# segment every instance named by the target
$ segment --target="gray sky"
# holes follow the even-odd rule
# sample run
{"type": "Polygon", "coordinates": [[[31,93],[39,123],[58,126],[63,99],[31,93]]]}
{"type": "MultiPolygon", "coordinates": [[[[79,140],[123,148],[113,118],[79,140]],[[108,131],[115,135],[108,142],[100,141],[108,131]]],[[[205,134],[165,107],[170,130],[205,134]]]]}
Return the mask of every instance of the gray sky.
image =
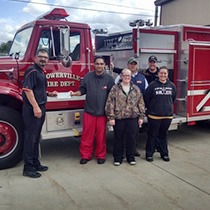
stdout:
{"type": "Polygon", "coordinates": [[[61,7],[65,8],[70,15],[67,19],[74,22],[80,22],[89,24],[92,29],[97,28],[107,28],[109,33],[130,30],[129,22],[138,19],[142,19],[146,20],[151,19],[154,23],[154,12],[155,8],[154,4],[154,0],[105,0],[107,1],[101,0],[1,0],[0,3],[1,12],[0,13],[0,42],[6,42],[12,40],[16,30],[24,24],[33,20],[44,13],[56,7],[61,7]]]}

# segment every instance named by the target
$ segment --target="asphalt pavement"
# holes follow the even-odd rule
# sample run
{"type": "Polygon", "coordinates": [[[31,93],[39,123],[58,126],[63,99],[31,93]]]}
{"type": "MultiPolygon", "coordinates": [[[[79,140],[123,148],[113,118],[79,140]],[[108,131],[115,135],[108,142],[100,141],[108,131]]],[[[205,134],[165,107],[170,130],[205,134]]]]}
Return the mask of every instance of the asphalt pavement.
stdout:
{"type": "Polygon", "coordinates": [[[100,210],[189,210],[206,210],[210,209],[210,124],[206,123],[193,127],[181,126],[178,131],[169,131],[169,147],[171,162],[165,162],[160,158],[159,153],[155,153],[153,162],[146,162],[144,156],[144,152],[146,133],[140,133],[140,139],[138,143],[138,150],[142,155],[136,159],[138,163],[133,167],[125,161],[119,166],[113,166],[112,149],[113,133],[109,132],[107,135],[107,159],[105,164],[99,165],[94,157],[85,165],[79,165],[79,140],[74,138],[66,139],[46,140],[41,143],[42,153],[41,162],[49,166],[49,170],[42,173],[42,178],[34,179],[22,176],[23,162],[19,163],[16,167],[0,171],[0,209],[5,210],[100,210]]]}

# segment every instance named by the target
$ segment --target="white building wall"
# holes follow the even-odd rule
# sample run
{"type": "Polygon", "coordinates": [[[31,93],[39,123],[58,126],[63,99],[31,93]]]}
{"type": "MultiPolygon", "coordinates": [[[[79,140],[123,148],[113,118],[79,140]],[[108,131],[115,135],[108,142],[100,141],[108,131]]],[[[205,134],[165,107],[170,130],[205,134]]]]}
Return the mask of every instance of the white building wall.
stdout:
{"type": "Polygon", "coordinates": [[[168,25],[179,24],[183,23],[184,24],[205,25],[210,25],[210,0],[175,0],[163,5],[162,6],[161,19],[160,24],[163,25],[168,25]]]}

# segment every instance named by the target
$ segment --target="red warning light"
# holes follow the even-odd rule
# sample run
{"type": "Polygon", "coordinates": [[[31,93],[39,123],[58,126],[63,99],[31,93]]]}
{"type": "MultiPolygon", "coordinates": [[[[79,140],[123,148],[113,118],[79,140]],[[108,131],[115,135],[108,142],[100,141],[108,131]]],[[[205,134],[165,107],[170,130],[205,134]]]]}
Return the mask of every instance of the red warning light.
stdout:
{"type": "Polygon", "coordinates": [[[66,11],[65,9],[59,8],[54,8],[54,9],[44,14],[37,19],[45,19],[54,20],[58,20],[63,19],[69,16],[69,15],[66,11]]]}

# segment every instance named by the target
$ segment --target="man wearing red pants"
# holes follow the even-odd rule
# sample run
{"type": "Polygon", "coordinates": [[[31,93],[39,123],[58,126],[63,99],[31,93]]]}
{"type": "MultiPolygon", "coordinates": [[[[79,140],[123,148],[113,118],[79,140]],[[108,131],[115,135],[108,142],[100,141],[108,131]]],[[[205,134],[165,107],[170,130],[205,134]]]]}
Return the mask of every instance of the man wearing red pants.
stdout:
{"type": "Polygon", "coordinates": [[[96,143],[95,148],[95,155],[97,159],[98,164],[102,164],[105,163],[106,153],[106,130],[107,118],[105,114],[105,106],[108,94],[110,90],[114,84],[114,79],[110,75],[106,73],[105,68],[105,63],[103,57],[95,57],[94,63],[95,71],[88,73],[84,78],[80,87],[78,91],[74,92],[70,91],[70,96],[80,96],[86,94],[86,99],[84,111],[83,122],[83,129],[81,138],[80,149],[80,153],[81,157],[80,164],[86,164],[92,157],[94,146],[94,139],[96,143]]]}

